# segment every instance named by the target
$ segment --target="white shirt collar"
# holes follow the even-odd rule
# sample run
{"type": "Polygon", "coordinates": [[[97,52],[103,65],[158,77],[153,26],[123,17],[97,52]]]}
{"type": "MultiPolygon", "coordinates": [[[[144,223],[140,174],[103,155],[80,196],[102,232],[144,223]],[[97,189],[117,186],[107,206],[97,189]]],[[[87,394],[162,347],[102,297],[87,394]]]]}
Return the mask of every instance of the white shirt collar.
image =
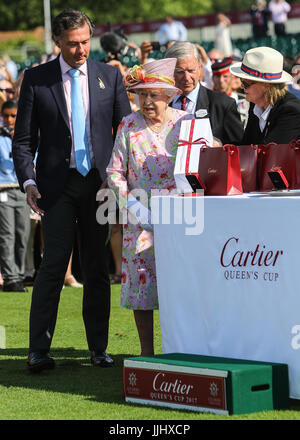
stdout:
{"type": "Polygon", "coordinates": [[[198,102],[197,101],[198,96],[200,87],[200,84],[199,81],[197,85],[187,96],[191,102],[192,101],[194,103],[198,102]]]}
{"type": "Polygon", "coordinates": [[[263,131],[265,127],[269,114],[271,110],[271,106],[269,104],[268,106],[265,110],[257,105],[256,103],[253,110],[253,113],[257,116],[259,120],[259,124],[261,131],[263,131]]]}
{"type": "MultiPolygon", "coordinates": [[[[59,59],[62,75],[66,74],[72,67],[66,63],[66,62],[63,58],[61,54],[60,53],[59,59]]],[[[85,62],[84,64],[79,67],[78,66],[78,70],[85,75],[87,75],[87,63],[85,62]]]]}
{"type": "MultiPolygon", "coordinates": [[[[198,83],[196,87],[189,93],[186,95],[188,99],[194,103],[198,102],[197,101],[198,93],[199,93],[200,83],[198,83]]],[[[181,95],[179,95],[175,97],[174,102],[175,103],[180,99],[181,95]]]]}
{"type": "Polygon", "coordinates": [[[260,119],[262,119],[266,121],[270,112],[271,108],[269,104],[268,106],[265,110],[257,105],[256,103],[255,105],[253,111],[256,116],[260,119]]]}

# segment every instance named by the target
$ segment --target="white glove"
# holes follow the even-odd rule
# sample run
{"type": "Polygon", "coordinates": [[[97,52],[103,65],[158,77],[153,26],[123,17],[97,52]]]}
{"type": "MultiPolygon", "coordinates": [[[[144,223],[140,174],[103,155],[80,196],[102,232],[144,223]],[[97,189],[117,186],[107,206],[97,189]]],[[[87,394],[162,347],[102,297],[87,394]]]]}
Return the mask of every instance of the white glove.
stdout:
{"type": "Polygon", "coordinates": [[[126,207],[129,213],[133,215],[133,216],[141,227],[147,231],[149,232],[153,232],[153,227],[151,223],[151,211],[147,208],[139,201],[132,196],[128,199],[126,207]]]}

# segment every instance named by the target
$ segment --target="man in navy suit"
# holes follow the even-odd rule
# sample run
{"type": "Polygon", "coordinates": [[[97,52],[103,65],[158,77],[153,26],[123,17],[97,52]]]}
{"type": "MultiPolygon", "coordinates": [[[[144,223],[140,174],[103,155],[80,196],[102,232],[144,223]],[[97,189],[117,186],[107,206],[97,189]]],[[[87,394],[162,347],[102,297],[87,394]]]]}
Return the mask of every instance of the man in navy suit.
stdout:
{"type": "Polygon", "coordinates": [[[118,69],[89,59],[90,41],[93,31],[93,24],[85,14],[68,8],[60,13],[53,21],[52,30],[54,42],[61,50],[60,56],[54,60],[26,71],[22,85],[13,144],[13,158],[20,186],[27,193],[27,201],[33,210],[41,215],[44,244],[43,259],[33,287],[30,317],[30,340],[27,364],[30,371],[35,372],[55,367],[55,363],[49,352],[56,321],[59,299],[76,231],[79,238],[79,247],[83,281],[83,316],[92,365],[110,367],[114,362],[107,353],[110,306],[110,287],[107,256],[105,243],[108,231],[108,225],[99,225],[96,220],[96,194],[105,181],[105,171],[112,151],[113,137],[122,118],[130,112],[130,105],[118,69]],[[33,162],[37,151],[36,168],[33,162]],[[82,155],[78,157],[78,147],[82,155]]]}

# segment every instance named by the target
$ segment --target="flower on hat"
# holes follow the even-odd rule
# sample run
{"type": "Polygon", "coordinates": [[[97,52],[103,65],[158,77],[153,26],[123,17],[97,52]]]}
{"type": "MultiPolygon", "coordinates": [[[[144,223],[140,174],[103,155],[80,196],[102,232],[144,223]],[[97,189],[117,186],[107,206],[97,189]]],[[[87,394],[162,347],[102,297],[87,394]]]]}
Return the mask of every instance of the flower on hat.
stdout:
{"type": "Polygon", "coordinates": [[[136,65],[128,70],[124,80],[124,84],[127,89],[129,89],[140,84],[152,83],[153,84],[162,83],[167,84],[173,86],[175,85],[175,81],[171,78],[157,73],[147,73],[143,65],[140,66],[136,65]]]}
{"type": "Polygon", "coordinates": [[[175,88],[174,71],[177,60],[176,58],[167,58],[163,59],[148,62],[143,65],[136,65],[127,71],[124,80],[124,84],[128,92],[136,93],[140,89],[145,89],[156,88],[172,90],[175,94],[180,94],[181,90],[176,87],[175,88]]]}
{"type": "Polygon", "coordinates": [[[142,66],[135,65],[130,69],[127,72],[124,80],[125,86],[126,87],[130,87],[139,83],[145,79],[145,72],[142,66]]]}

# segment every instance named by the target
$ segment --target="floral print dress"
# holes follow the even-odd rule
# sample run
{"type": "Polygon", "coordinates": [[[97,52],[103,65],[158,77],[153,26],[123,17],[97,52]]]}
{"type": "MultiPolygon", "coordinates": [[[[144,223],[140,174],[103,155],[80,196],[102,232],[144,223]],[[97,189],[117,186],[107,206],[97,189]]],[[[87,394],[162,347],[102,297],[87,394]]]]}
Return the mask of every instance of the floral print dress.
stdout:
{"type": "MultiPolygon", "coordinates": [[[[109,187],[113,189],[121,211],[126,205],[126,195],[134,189],[143,189],[147,194],[150,209],[151,189],[166,189],[171,190],[176,187],[173,175],[181,120],[189,119],[193,117],[180,110],[169,108],[168,113],[169,118],[165,125],[163,130],[159,133],[153,131],[148,127],[144,118],[140,111],[132,113],[124,118],[119,126],[110,162],[107,169],[109,187]]],[[[158,309],[158,301],[153,240],[153,234],[142,229],[140,225],[136,225],[129,222],[123,225],[121,307],[136,310],[149,310],[158,309]]]]}

